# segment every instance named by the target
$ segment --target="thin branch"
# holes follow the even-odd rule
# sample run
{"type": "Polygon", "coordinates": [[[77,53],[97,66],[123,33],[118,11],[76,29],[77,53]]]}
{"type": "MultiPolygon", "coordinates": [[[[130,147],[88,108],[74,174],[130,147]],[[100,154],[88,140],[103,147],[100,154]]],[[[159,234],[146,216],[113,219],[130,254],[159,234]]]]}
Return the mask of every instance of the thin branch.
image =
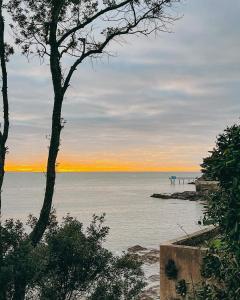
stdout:
{"type": "Polygon", "coordinates": [[[71,79],[74,72],[77,68],[79,64],[81,64],[84,59],[90,56],[97,54],[101,54],[106,47],[115,37],[130,34],[136,34],[138,33],[146,35],[150,34],[150,33],[155,30],[160,28],[156,27],[148,31],[147,29],[141,30],[132,31],[132,29],[136,28],[139,24],[141,22],[144,20],[151,19],[155,19],[154,15],[153,17],[148,15],[153,12],[155,8],[156,7],[153,7],[140,17],[138,20],[136,18],[132,24],[129,24],[125,27],[121,29],[118,29],[114,32],[108,35],[107,36],[104,42],[101,43],[97,49],[92,49],[85,52],[85,48],[82,54],[75,62],[71,67],[65,80],[63,86],[63,93],[64,95],[69,85],[71,79]]]}
{"type": "Polygon", "coordinates": [[[102,10],[101,10],[93,16],[89,18],[84,22],[66,32],[58,41],[58,46],[60,46],[65,40],[67,38],[72,34],[85,27],[89,24],[91,23],[99,17],[110,11],[112,11],[124,6],[133,1],[131,0],[126,0],[116,5],[109,6],[106,8],[102,10]]]}

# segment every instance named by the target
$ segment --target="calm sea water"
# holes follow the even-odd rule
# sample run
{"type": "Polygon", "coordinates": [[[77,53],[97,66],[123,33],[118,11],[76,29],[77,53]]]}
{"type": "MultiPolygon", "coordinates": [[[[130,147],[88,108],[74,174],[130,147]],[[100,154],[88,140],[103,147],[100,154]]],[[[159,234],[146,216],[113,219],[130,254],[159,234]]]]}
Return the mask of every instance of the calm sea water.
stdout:
{"type": "MultiPolygon", "coordinates": [[[[111,229],[106,245],[110,249],[116,251],[124,250],[128,247],[137,244],[144,246],[157,248],[159,244],[165,240],[171,239],[199,229],[197,222],[202,216],[202,205],[199,203],[181,200],[167,200],[155,199],[150,197],[151,193],[163,192],[170,193],[178,191],[191,190],[195,189],[194,185],[182,184],[170,185],[169,179],[170,173],[61,173],[57,175],[56,192],[54,198],[54,205],[60,218],[68,213],[76,217],[86,225],[90,222],[92,215],[106,213],[106,223],[111,229]]],[[[3,190],[3,218],[19,218],[22,220],[26,220],[28,214],[32,213],[38,216],[39,211],[44,193],[45,175],[40,173],[7,173],[3,190]]],[[[198,176],[198,173],[179,173],[178,176],[198,176]]]]}

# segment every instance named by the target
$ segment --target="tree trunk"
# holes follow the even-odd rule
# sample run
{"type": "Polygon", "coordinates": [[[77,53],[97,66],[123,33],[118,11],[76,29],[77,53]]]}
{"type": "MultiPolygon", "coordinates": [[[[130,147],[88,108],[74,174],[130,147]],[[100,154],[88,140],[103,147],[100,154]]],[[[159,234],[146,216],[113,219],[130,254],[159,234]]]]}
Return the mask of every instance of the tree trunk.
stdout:
{"type": "Polygon", "coordinates": [[[56,10],[53,10],[53,20],[50,27],[50,45],[51,49],[50,60],[50,69],[52,77],[53,88],[54,92],[54,106],[52,116],[52,125],[50,145],[49,149],[47,166],[46,183],[46,187],[43,205],[41,211],[40,216],[37,223],[30,236],[33,245],[36,246],[41,239],[45,231],[49,221],[49,217],[51,210],[55,184],[56,172],[56,162],[59,149],[60,141],[60,137],[62,126],[61,122],[62,118],[61,116],[62,106],[64,94],[62,86],[62,74],[60,62],[60,59],[56,37],[58,13],[56,10]]]}
{"type": "Polygon", "coordinates": [[[0,218],[1,216],[2,199],[1,201],[2,186],[5,172],[4,167],[5,169],[5,158],[7,149],[6,146],[6,142],[8,137],[9,125],[9,117],[8,96],[7,79],[6,58],[5,48],[4,35],[4,19],[2,13],[2,0],[0,0],[0,59],[1,63],[2,79],[2,90],[3,106],[4,122],[3,131],[0,131],[0,218]]]}
{"type": "MultiPolygon", "coordinates": [[[[53,9],[53,13],[52,20],[50,28],[50,40],[49,40],[51,49],[50,60],[50,69],[52,77],[53,88],[54,92],[54,104],[52,116],[52,123],[50,144],[49,148],[47,165],[46,184],[44,199],[42,207],[39,218],[33,230],[30,234],[29,237],[33,246],[37,246],[42,238],[47,227],[52,206],[56,175],[56,162],[59,149],[60,141],[61,130],[63,126],[61,121],[62,105],[64,96],[64,92],[62,86],[62,74],[60,62],[60,59],[56,37],[58,14],[57,10],[53,9]]],[[[15,291],[14,300],[23,300],[25,297],[26,283],[19,281],[17,281],[15,285],[15,291]]]]}
{"type": "MultiPolygon", "coordinates": [[[[38,221],[33,230],[30,234],[30,239],[33,245],[33,246],[37,246],[43,236],[49,221],[49,218],[51,210],[55,184],[56,174],[56,162],[59,149],[61,129],[62,129],[61,118],[62,105],[64,94],[62,91],[61,82],[61,69],[56,50],[53,46],[53,48],[50,59],[50,66],[52,75],[52,79],[54,90],[54,106],[52,116],[52,122],[51,137],[48,155],[47,169],[46,180],[46,186],[43,205],[40,214],[38,221]]],[[[14,296],[13,300],[23,300],[25,297],[26,283],[21,282],[21,278],[18,278],[15,283],[15,287],[14,296]]]]}
{"type": "MultiPolygon", "coordinates": [[[[5,54],[4,31],[4,19],[2,13],[3,0],[0,0],[0,59],[2,75],[2,87],[3,109],[3,115],[4,120],[3,131],[0,130],[0,273],[3,260],[3,252],[2,237],[1,239],[2,233],[2,218],[1,220],[2,214],[2,187],[4,178],[5,170],[5,159],[7,147],[6,149],[6,143],[8,136],[9,127],[8,104],[7,78],[6,59],[5,54]]],[[[6,299],[6,291],[1,291],[0,294],[1,299],[6,299]]]]}
{"type": "Polygon", "coordinates": [[[56,176],[56,161],[59,149],[60,139],[60,135],[62,127],[61,122],[61,113],[63,97],[60,93],[59,95],[55,95],[53,115],[52,116],[52,130],[49,151],[47,167],[46,182],[46,188],[45,192],[44,201],[38,221],[30,236],[32,242],[35,247],[41,239],[43,235],[48,224],[50,212],[51,212],[52,202],[54,191],[55,182],[56,176]]]}

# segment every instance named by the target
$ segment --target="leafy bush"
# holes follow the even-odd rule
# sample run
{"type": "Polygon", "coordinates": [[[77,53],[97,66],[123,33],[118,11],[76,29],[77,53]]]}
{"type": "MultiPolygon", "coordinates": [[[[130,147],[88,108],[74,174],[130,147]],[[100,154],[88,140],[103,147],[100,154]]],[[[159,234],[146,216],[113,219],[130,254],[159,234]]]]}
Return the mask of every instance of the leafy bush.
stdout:
{"type": "Polygon", "coordinates": [[[219,226],[221,232],[222,240],[217,246],[212,245],[212,247],[204,259],[202,271],[203,276],[209,280],[198,291],[198,299],[219,300],[240,300],[240,207],[240,126],[236,124],[226,129],[223,134],[219,135],[216,143],[216,147],[211,152],[211,157],[205,158],[202,165],[204,176],[208,179],[218,180],[220,187],[219,191],[209,196],[207,202],[205,218],[209,223],[219,226]]]}
{"type": "Polygon", "coordinates": [[[216,147],[214,148],[210,157],[204,159],[203,168],[203,173],[209,178],[219,180],[220,190],[212,195],[208,198],[206,213],[205,218],[211,223],[219,226],[223,234],[223,238],[232,250],[239,248],[240,234],[240,125],[234,125],[225,129],[223,134],[220,134],[216,142],[216,147]]]}
{"type": "Polygon", "coordinates": [[[236,124],[226,128],[223,133],[218,136],[217,139],[215,148],[209,152],[212,154],[208,157],[203,159],[202,170],[204,177],[211,180],[219,180],[221,187],[228,187],[232,185],[234,179],[240,179],[240,125],[236,124]]]}
{"type": "Polygon", "coordinates": [[[207,283],[203,284],[201,288],[198,291],[198,300],[236,300],[240,299],[240,288],[239,284],[240,280],[240,269],[239,260],[237,260],[235,255],[227,249],[222,249],[221,251],[217,250],[211,250],[204,259],[204,262],[202,272],[203,276],[207,279],[207,283]]]}
{"type": "MultiPolygon", "coordinates": [[[[137,299],[140,292],[144,286],[143,275],[141,268],[141,263],[135,260],[127,254],[117,257],[103,247],[102,245],[108,233],[108,227],[103,226],[104,216],[100,217],[94,216],[90,225],[84,232],[82,223],[68,215],[60,225],[56,220],[55,215],[52,215],[48,228],[41,243],[34,247],[31,244],[25,231],[24,225],[19,221],[7,220],[1,230],[2,262],[0,268],[0,299],[12,299],[16,285],[25,282],[27,287],[26,294],[26,299],[56,300],[73,299],[79,299],[84,296],[85,299],[94,300],[137,299]]],[[[34,217],[30,217],[28,224],[34,226],[36,221],[34,217]]]]}

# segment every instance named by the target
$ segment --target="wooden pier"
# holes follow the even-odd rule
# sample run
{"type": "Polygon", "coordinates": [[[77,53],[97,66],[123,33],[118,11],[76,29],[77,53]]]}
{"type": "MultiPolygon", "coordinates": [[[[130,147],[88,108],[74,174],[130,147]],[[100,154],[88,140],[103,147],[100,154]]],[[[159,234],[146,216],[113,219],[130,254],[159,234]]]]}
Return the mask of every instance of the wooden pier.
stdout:
{"type": "Polygon", "coordinates": [[[176,180],[179,184],[183,183],[181,184],[185,184],[186,181],[186,183],[195,182],[197,179],[197,177],[182,177],[174,176],[170,176],[169,179],[171,183],[171,184],[175,184],[176,182],[176,180]]]}

